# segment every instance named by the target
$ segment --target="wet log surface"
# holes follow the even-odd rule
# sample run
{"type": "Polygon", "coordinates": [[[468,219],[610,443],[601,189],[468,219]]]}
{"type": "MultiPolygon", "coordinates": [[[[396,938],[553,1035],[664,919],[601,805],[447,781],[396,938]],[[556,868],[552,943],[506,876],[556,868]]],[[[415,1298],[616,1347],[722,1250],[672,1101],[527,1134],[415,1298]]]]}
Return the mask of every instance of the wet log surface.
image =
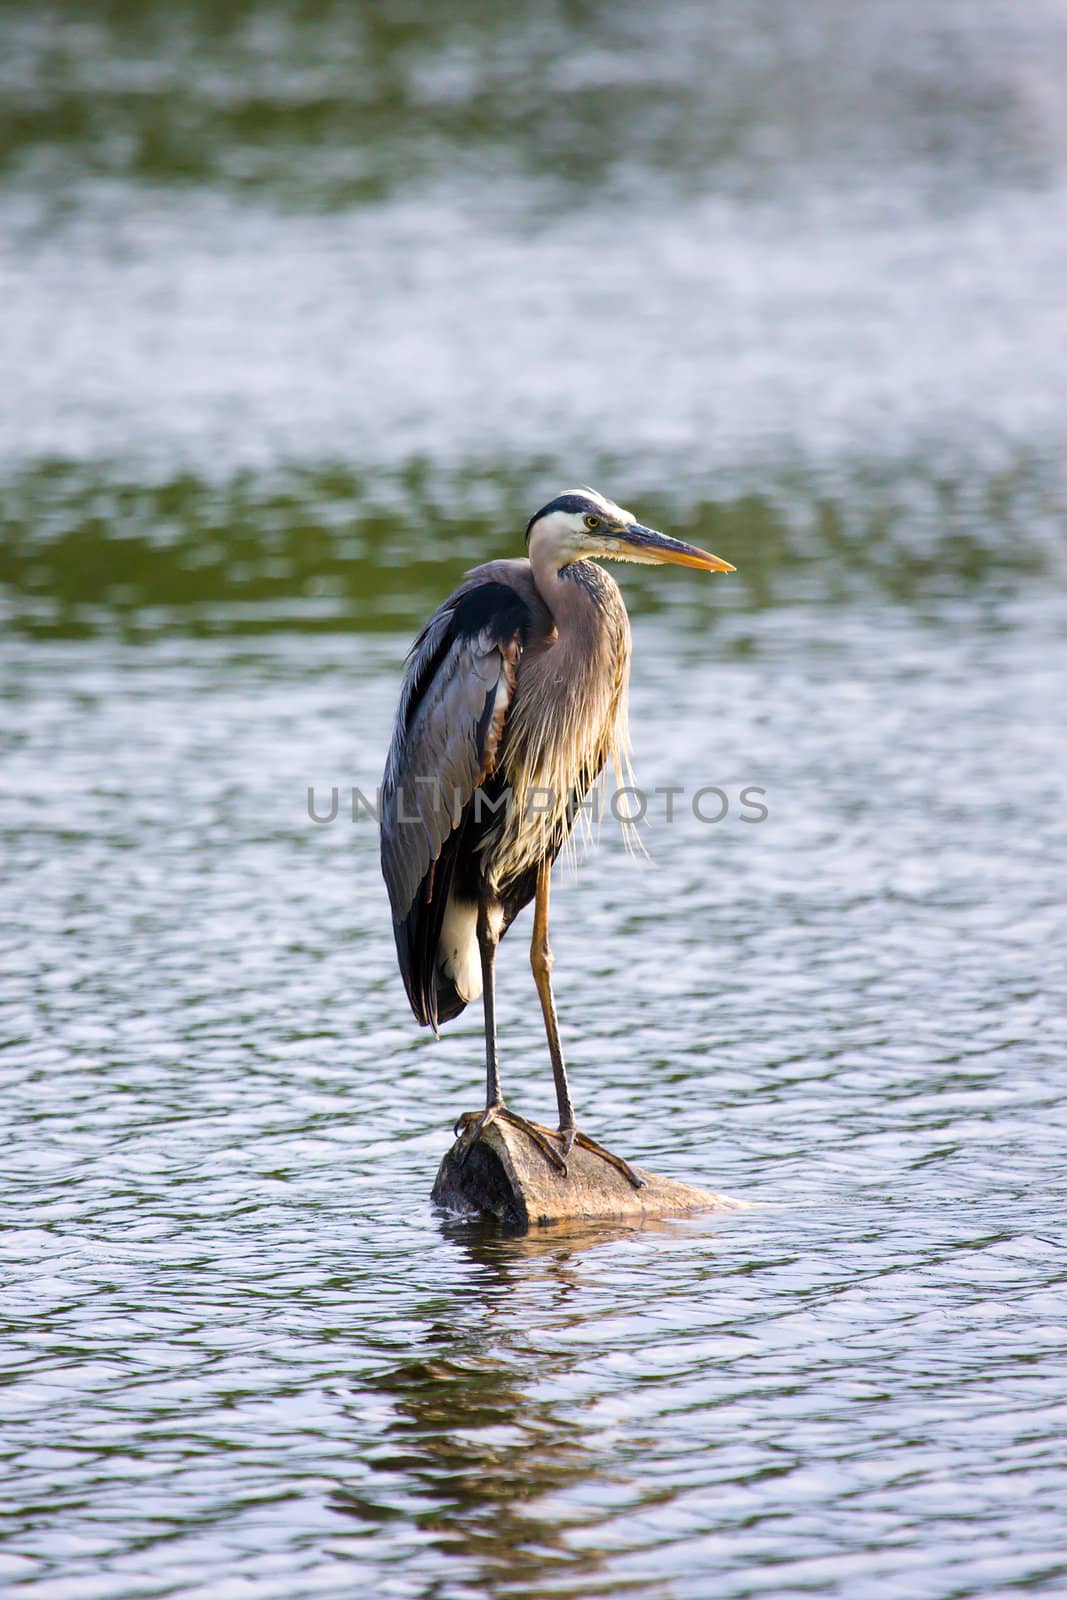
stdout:
{"type": "Polygon", "coordinates": [[[468,1150],[466,1137],[460,1137],[443,1158],[432,1193],[432,1200],[455,1213],[493,1217],[508,1228],[519,1230],[567,1222],[630,1221],[634,1223],[702,1211],[742,1210],[744,1202],[655,1174],[635,1165],[633,1170],[647,1181],[639,1190],[601,1156],[576,1145],[568,1156],[566,1177],[551,1165],[529,1136],[511,1124],[491,1123],[468,1150]]]}

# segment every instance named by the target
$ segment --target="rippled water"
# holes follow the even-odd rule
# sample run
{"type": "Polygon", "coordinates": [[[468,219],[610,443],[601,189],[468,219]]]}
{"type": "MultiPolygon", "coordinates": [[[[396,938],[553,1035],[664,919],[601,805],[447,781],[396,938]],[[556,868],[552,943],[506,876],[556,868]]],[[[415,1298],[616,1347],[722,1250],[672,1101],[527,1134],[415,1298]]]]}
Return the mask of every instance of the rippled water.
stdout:
{"type": "MultiPolygon", "coordinates": [[[[679,637],[653,620],[638,626],[634,725],[643,782],[764,786],[765,823],[675,821],[648,830],[654,866],[629,863],[611,836],[556,898],[558,985],[580,1112],[618,1148],[768,1207],[634,1234],[511,1241],[439,1220],[427,1197],[450,1117],[480,1094],[478,1027],[465,1021],[436,1046],[407,1026],[369,827],[308,822],[306,782],[369,781],[387,729],[397,646],[286,637],[249,651],[227,642],[9,647],[6,862],[17,896],[7,947],[5,1452],[16,1477],[5,1571],[31,1594],[335,1594],[632,1593],[990,1593],[1063,1575],[1065,1279],[1061,760],[1064,600],[1028,596],[1025,611],[963,630],[953,610],[924,619],[839,612],[775,619],[755,643],[738,629],[679,637]]],[[[505,1082],[517,1103],[548,1114],[552,1095],[521,938],[501,961],[505,1082]]]]}
{"type": "MultiPolygon", "coordinates": [[[[1059,5],[792,2],[546,10],[254,8],[104,6],[65,21],[13,4],[0,20],[0,327],[8,379],[0,392],[0,897],[2,1587],[27,1599],[467,1597],[983,1596],[1067,1590],[1067,1242],[1064,1152],[1067,593],[1063,584],[1067,15],[1059,5]],[[585,478],[738,563],[732,579],[623,571],[636,631],[632,729],[640,782],[686,791],[671,822],[654,796],[642,863],[605,826],[599,847],[553,897],[557,988],[579,1119],[626,1155],[754,1202],[750,1210],[636,1230],[506,1236],[437,1214],[427,1198],[452,1118],[481,1095],[479,1023],[469,1013],[436,1044],[413,1029],[396,971],[371,825],[309,820],[306,791],[375,787],[410,631],[467,564],[517,550],[528,511],[561,485],[585,478]],[[731,798],[720,824],[699,822],[687,798],[705,784],[731,798]],[[766,821],[742,821],[744,787],[765,789],[766,821]]],[[[515,1105],[547,1117],[553,1093],[520,924],[500,959],[504,1085],[515,1105]]]]}

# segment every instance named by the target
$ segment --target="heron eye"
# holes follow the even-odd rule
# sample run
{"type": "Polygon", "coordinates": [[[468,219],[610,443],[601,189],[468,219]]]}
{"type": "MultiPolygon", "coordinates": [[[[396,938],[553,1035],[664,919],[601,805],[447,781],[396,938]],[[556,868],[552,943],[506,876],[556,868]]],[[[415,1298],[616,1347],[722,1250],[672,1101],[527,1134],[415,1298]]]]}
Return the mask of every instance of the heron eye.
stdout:
{"type": "Polygon", "coordinates": [[[590,514],[585,517],[585,525],[590,530],[594,530],[600,526],[600,518],[595,515],[590,514]]]}

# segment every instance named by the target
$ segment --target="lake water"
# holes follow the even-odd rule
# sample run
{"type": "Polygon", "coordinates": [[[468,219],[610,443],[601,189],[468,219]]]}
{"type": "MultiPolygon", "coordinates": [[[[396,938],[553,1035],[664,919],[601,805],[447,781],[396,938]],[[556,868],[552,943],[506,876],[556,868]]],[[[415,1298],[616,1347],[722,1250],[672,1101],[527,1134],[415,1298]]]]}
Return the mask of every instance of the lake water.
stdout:
{"type": "MultiPolygon", "coordinates": [[[[399,7],[376,21],[351,9],[104,7],[65,21],[13,4],[0,21],[0,333],[2,952],[1,1587],[25,1600],[308,1600],[361,1593],[415,1600],[834,1595],[863,1600],[1067,1593],[1067,917],[1064,394],[1067,383],[1067,11],[1060,5],[766,3],[667,8],[399,7]],[[736,562],[734,577],[618,569],[634,619],[633,746],[641,784],[685,791],[672,822],[655,796],[644,833],[651,860],[631,860],[612,827],[554,895],[556,984],[579,1121],[626,1156],[752,1202],[750,1210],[630,1230],[508,1236],[436,1213],[427,1197],[454,1118],[482,1094],[479,1018],[469,1012],[436,1043],[413,1027],[396,970],[373,825],[310,820],[307,797],[378,782],[406,643],[466,565],[518,550],[529,511],[576,480],[736,562]],[[714,784],[731,800],[722,822],[700,822],[689,797],[714,784]],[[741,820],[745,787],[764,789],[765,821],[741,820]]],[[[547,1118],[552,1086],[521,924],[500,955],[502,1073],[513,1104],[547,1118]]]]}

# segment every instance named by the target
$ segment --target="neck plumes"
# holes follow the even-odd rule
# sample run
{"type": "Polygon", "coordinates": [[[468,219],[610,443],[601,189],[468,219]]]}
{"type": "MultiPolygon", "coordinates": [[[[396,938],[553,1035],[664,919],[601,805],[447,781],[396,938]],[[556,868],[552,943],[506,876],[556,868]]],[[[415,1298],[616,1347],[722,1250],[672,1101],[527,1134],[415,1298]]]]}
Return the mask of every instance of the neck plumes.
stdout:
{"type": "Polygon", "coordinates": [[[514,798],[498,862],[501,879],[522,870],[546,848],[554,855],[572,830],[575,800],[582,800],[611,758],[619,783],[629,778],[626,706],[630,655],[630,630],[620,591],[612,578],[592,561],[547,559],[532,539],[530,559],[536,586],[555,623],[556,634],[531,644],[523,655],[519,689],[509,722],[505,763],[514,798]]]}

